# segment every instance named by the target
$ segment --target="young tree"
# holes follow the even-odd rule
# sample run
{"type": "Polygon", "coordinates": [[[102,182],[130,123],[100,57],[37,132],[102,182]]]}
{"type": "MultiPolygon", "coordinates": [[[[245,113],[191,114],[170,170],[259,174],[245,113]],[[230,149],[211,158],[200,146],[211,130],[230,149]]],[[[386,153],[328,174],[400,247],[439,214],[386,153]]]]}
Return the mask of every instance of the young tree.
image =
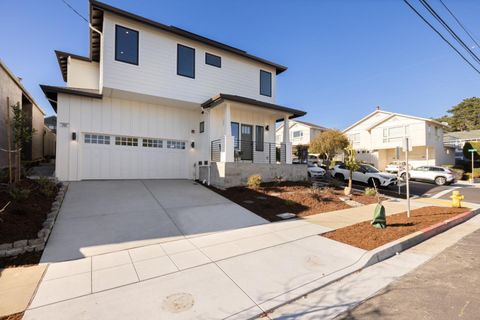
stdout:
{"type": "Polygon", "coordinates": [[[328,167],[332,158],[338,153],[342,152],[349,144],[347,137],[341,132],[339,130],[331,129],[323,132],[314,137],[310,144],[309,151],[311,153],[317,153],[321,155],[325,155],[327,164],[328,167]]]}
{"type": "Polygon", "coordinates": [[[345,194],[351,194],[352,185],[353,177],[353,172],[359,169],[360,165],[356,158],[356,152],[351,145],[348,145],[345,149],[345,165],[346,167],[349,171],[349,178],[348,187],[344,190],[346,190],[345,194]]]}
{"type": "Polygon", "coordinates": [[[21,179],[21,152],[27,143],[31,141],[34,133],[35,133],[35,129],[32,129],[29,124],[29,120],[26,114],[21,108],[19,103],[11,106],[13,114],[11,128],[13,135],[13,142],[15,150],[15,182],[19,182],[21,179]]]}

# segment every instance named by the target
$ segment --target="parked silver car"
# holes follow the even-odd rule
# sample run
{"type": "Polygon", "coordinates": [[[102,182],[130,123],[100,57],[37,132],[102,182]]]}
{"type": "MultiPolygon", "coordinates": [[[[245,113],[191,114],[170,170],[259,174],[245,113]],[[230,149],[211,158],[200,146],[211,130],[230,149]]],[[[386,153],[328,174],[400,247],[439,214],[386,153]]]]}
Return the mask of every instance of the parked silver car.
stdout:
{"type": "MultiPolygon", "coordinates": [[[[415,180],[433,182],[438,185],[443,185],[452,183],[456,180],[453,172],[447,168],[445,168],[438,166],[422,166],[417,168],[409,170],[409,176],[411,180],[415,180]]],[[[402,171],[398,173],[402,180],[405,180],[406,176],[406,171],[402,171]]]]}

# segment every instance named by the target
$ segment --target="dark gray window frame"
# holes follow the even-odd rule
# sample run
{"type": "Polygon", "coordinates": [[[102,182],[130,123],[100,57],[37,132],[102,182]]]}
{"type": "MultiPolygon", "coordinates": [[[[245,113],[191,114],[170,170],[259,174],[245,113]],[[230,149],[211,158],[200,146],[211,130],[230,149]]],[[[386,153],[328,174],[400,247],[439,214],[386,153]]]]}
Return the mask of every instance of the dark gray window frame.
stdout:
{"type": "Polygon", "coordinates": [[[195,65],[195,55],[196,53],[195,48],[189,47],[181,44],[177,44],[177,75],[193,79],[195,79],[196,68],[195,65]],[[179,57],[179,52],[181,47],[185,48],[190,49],[193,51],[193,76],[185,74],[181,74],[179,71],[180,60],[179,57]]]}
{"type": "Polygon", "coordinates": [[[139,31],[120,25],[116,24],[115,27],[115,61],[126,63],[133,65],[139,65],[139,31]],[[122,60],[118,57],[117,53],[118,37],[118,29],[121,28],[126,29],[137,34],[136,53],[136,61],[135,63],[128,61],[122,60]]]}
{"type": "Polygon", "coordinates": [[[255,151],[263,152],[264,150],[264,140],[265,130],[264,126],[255,125],[255,142],[256,140],[255,147],[255,151]],[[261,136],[260,134],[261,139],[259,139],[259,129],[261,129],[261,136]]]}
{"type": "Polygon", "coordinates": [[[271,97],[272,95],[273,88],[272,81],[272,73],[264,70],[260,70],[260,85],[259,92],[260,90],[260,95],[271,97]],[[269,93],[266,93],[262,92],[262,74],[268,74],[270,79],[270,88],[269,93]]]}
{"type": "Polygon", "coordinates": [[[217,55],[216,55],[206,52],[205,55],[205,64],[219,68],[221,68],[222,62],[222,57],[217,55]],[[208,62],[208,56],[209,56],[220,59],[219,60],[219,65],[213,64],[208,62]]]}
{"type": "Polygon", "coordinates": [[[199,132],[202,133],[205,131],[205,122],[203,121],[202,120],[199,124],[199,132]]]}

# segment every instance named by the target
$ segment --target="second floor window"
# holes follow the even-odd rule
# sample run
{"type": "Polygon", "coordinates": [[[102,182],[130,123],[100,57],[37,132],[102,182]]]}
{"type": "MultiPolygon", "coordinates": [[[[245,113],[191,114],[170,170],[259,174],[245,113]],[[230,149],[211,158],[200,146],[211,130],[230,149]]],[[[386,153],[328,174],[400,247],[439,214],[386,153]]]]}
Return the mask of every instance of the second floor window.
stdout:
{"type": "Polygon", "coordinates": [[[138,65],[139,34],[138,31],[133,30],[122,26],[116,25],[115,48],[115,60],[132,64],[138,65]]]}
{"type": "Polygon", "coordinates": [[[301,139],[303,136],[303,132],[301,131],[293,131],[292,134],[292,138],[295,139],[301,139]]]}
{"type": "Polygon", "coordinates": [[[214,55],[209,53],[205,53],[205,62],[206,64],[220,68],[221,68],[221,57],[219,56],[214,55]]]}
{"type": "Polygon", "coordinates": [[[177,44],[177,74],[186,77],[195,78],[195,49],[183,45],[177,44]]]}
{"type": "Polygon", "coordinates": [[[262,95],[271,97],[272,95],[272,74],[269,72],[262,70],[260,70],[260,94],[262,95]]]}

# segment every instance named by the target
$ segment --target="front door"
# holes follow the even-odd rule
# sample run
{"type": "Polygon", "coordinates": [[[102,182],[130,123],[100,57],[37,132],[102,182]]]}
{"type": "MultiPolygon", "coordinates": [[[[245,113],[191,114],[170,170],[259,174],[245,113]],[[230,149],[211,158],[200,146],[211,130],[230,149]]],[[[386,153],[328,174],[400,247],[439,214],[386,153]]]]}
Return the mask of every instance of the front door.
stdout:
{"type": "Polygon", "coordinates": [[[250,125],[246,125],[242,124],[241,127],[241,159],[244,160],[253,160],[253,127],[250,125]]]}

